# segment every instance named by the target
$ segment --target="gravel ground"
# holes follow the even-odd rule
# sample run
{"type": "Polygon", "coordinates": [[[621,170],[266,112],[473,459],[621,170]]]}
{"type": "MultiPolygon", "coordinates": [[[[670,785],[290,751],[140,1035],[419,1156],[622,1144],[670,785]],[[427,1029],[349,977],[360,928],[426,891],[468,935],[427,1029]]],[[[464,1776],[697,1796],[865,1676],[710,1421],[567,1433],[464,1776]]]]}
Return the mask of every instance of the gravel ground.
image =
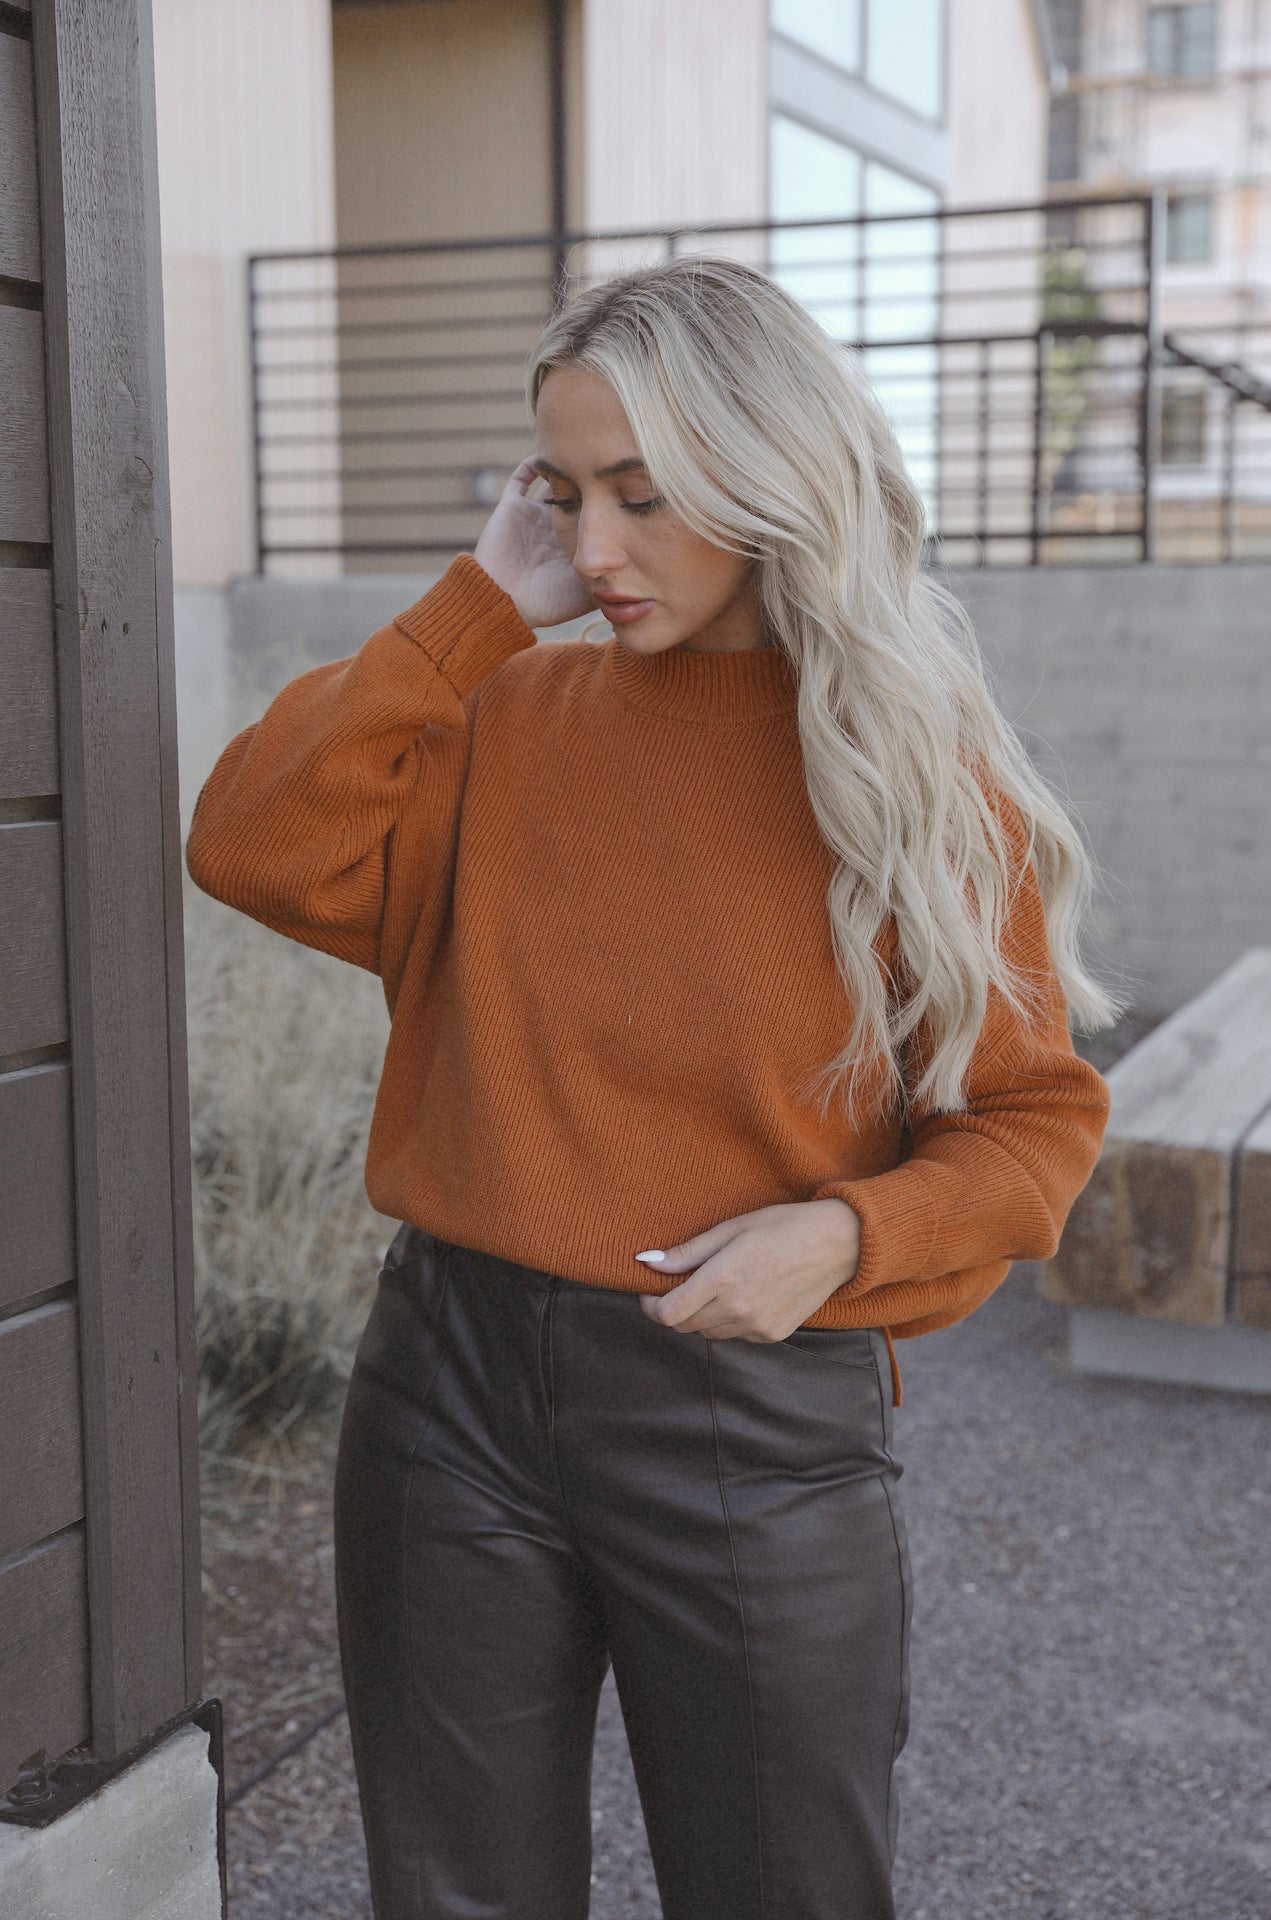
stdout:
{"type": "MultiPolygon", "coordinates": [[[[906,1397],[895,1424],[915,1576],[911,1738],[900,1760],[901,1826],[896,1885],[903,1920],[1271,1920],[1271,1403],[1263,1398],[1074,1375],[1065,1364],[1065,1311],[1036,1297],[1032,1270],[1020,1265],[992,1299],[961,1325],[899,1345],[906,1397]]],[[[253,1484],[214,1464],[207,1467],[208,1689],[225,1699],[229,1786],[340,1693],[330,1576],[329,1477],[334,1428],[323,1429],[274,1477],[253,1484]]],[[[228,1811],[232,1915],[242,1920],[371,1920],[346,1721],[342,1716],[228,1811]]],[[[656,1920],[659,1910],[612,1682],[603,1697],[596,1757],[593,1920],[656,1920]]]]}

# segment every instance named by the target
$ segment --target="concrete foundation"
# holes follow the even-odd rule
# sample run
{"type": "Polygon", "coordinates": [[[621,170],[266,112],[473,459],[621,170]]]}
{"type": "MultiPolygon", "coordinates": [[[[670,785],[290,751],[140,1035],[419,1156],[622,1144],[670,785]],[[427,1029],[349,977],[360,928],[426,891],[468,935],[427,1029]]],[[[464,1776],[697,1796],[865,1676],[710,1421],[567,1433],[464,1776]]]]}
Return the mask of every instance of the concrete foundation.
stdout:
{"type": "Polygon", "coordinates": [[[218,1778],[209,1757],[209,1733],[198,1725],[188,1724],[43,1829],[0,1824],[0,1912],[6,1920],[163,1920],[221,1920],[223,1908],[217,1845],[218,1778]]]}
{"type": "Polygon", "coordinates": [[[1073,1308],[1069,1320],[1069,1360],[1074,1370],[1244,1392],[1271,1393],[1271,1329],[1252,1328],[1229,1322],[1213,1326],[1150,1318],[1142,1315],[1095,1308],[1073,1308]]]}

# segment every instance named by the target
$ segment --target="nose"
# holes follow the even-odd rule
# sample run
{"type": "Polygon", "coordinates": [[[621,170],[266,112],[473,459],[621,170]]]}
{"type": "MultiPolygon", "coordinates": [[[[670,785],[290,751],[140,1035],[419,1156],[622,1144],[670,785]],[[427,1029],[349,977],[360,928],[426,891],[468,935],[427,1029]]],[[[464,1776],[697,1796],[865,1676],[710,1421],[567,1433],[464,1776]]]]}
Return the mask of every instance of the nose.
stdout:
{"type": "Polygon", "coordinates": [[[585,581],[611,580],[617,577],[625,564],[625,550],[618,536],[619,528],[613,511],[607,510],[607,503],[599,503],[591,507],[581,506],[576,523],[577,534],[572,563],[576,572],[585,581]]]}

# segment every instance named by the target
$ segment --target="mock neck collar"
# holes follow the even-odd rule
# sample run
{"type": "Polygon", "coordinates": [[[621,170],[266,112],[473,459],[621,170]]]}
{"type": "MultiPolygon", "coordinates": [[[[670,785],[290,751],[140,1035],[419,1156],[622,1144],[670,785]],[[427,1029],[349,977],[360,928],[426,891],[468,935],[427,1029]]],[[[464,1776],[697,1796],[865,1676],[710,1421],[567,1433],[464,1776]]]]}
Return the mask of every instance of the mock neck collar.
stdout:
{"type": "Polygon", "coordinates": [[[677,646],[651,655],[638,654],[615,637],[603,645],[605,669],[620,696],[630,705],[651,714],[685,721],[700,726],[724,728],[749,725],[796,711],[797,678],[783,649],[776,644],[737,650],[686,650],[677,646]]]}

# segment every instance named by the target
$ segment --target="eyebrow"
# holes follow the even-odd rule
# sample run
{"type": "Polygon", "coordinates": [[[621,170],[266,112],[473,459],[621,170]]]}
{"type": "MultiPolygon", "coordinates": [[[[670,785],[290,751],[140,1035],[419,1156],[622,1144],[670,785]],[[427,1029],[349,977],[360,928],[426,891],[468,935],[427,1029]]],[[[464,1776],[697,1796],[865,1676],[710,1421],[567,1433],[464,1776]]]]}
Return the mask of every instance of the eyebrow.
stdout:
{"type": "MultiPolygon", "coordinates": [[[[598,479],[608,477],[635,470],[647,471],[644,460],[638,456],[630,456],[607,467],[597,470],[593,477],[598,479]]],[[[543,458],[533,457],[533,463],[539,473],[545,475],[549,474],[558,479],[568,481],[572,484],[571,477],[543,458]]]]}

